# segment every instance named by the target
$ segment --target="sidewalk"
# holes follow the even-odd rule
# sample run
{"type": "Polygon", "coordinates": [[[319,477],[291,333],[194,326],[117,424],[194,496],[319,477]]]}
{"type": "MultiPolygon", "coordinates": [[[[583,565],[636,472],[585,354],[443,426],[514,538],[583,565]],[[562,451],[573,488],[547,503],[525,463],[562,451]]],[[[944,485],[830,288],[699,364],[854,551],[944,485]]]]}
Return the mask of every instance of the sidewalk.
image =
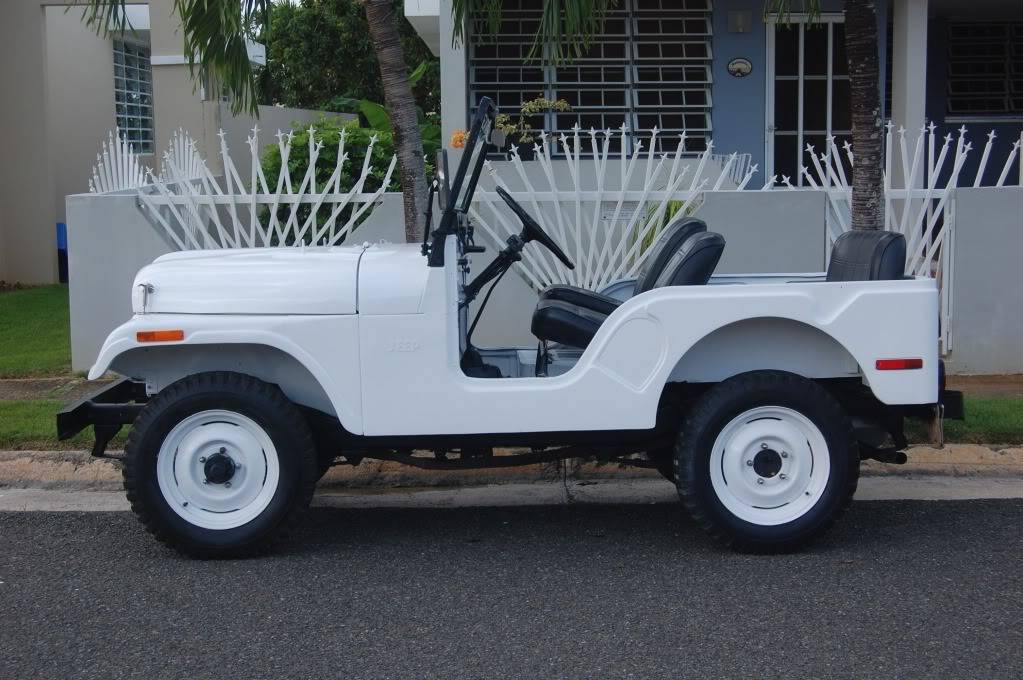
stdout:
{"type": "MultiPolygon", "coordinates": [[[[660,480],[660,476],[653,470],[568,461],[561,465],[556,463],[508,468],[449,471],[424,470],[390,462],[366,461],[357,467],[335,466],[320,482],[320,489],[392,488],[415,487],[464,487],[497,484],[568,481],[575,483],[609,480],[660,480]]],[[[29,488],[80,491],[121,491],[121,477],[119,464],[108,460],[94,459],[85,451],[42,452],[38,451],[0,451],[0,488],[29,488]]],[[[872,461],[863,462],[861,473],[863,477],[916,477],[927,476],[1004,478],[1023,477],[1023,447],[994,448],[968,444],[949,444],[943,449],[915,446],[908,451],[909,462],[904,465],[890,465],[872,461]]]]}

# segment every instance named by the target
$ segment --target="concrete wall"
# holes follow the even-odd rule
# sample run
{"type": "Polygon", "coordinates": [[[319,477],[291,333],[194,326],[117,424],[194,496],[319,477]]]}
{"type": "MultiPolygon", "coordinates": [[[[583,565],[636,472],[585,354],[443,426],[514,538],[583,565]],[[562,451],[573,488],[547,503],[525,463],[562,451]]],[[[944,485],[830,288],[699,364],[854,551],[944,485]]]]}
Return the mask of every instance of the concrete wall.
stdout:
{"type": "MultiPolygon", "coordinates": [[[[114,102],[113,53],[112,40],[98,35],[84,24],[79,10],[66,11],[64,7],[46,7],[45,12],[48,86],[47,127],[49,134],[53,189],[52,201],[56,209],[56,222],[66,222],[65,196],[88,191],[88,181],[102,141],[116,125],[114,102]]],[[[141,164],[150,167],[154,166],[154,156],[140,156],[141,164]]]]}
{"type": "Polygon", "coordinates": [[[826,235],[824,226],[826,217],[826,198],[823,193],[810,190],[781,190],[768,192],[707,192],[705,202],[696,215],[707,222],[709,230],[721,233],[726,241],[726,247],[716,271],[723,274],[783,272],[787,273],[824,271],[826,267],[826,235]]]}
{"type": "Polygon", "coordinates": [[[952,351],[947,361],[950,372],[961,374],[1023,373],[1023,305],[1021,301],[1023,286],[1020,279],[1019,262],[1023,247],[1023,188],[965,188],[956,190],[954,263],[952,287],[952,351]]]}

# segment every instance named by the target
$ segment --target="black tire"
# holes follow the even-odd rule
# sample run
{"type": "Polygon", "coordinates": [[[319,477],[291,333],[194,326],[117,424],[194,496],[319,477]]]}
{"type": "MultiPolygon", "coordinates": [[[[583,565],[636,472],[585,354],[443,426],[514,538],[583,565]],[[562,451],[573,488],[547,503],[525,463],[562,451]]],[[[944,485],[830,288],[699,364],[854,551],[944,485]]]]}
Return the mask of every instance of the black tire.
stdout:
{"type": "Polygon", "coordinates": [[[307,422],[279,388],[246,375],[226,372],[209,372],[186,377],[166,387],[149,402],[137,418],[126,443],[123,471],[124,486],[133,511],[148,531],[165,544],[189,556],[204,558],[235,557],[249,555],[266,549],[289,533],[300,521],[310,504],[318,471],[316,451],[307,422]],[[271,440],[277,453],[278,482],[267,504],[258,515],[240,526],[222,529],[205,528],[192,523],[172,509],[160,488],[157,473],[157,462],[163,441],[177,424],[190,416],[208,410],[224,410],[239,414],[255,422],[271,440]]]}
{"type": "MultiPolygon", "coordinates": [[[[684,420],[675,451],[675,470],[678,490],[682,501],[697,524],[725,546],[741,551],[766,553],[791,551],[803,546],[828,529],[849,506],[857,485],[859,470],[859,458],[848,416],[833,396],[817,383],[787,372],[775,371],[756,371],[735,376],[711,388],[697,402],[684,420]],[[826,444],[830,470],[821,496],[798,517],[780,524],[755,523],[742,518],[729,509],[715,491],[710,465],[714,444],[720,433],[741,414],[758,407],[780,407],[797,412],[817,427],[826,444]]],[[[753,515],[761,510],[754,506],[753,515]]],[[[726,465],[722,457],[722,472],[726,465]]],[[[760,475],[759,469],[751,474],[760,475]]]]}

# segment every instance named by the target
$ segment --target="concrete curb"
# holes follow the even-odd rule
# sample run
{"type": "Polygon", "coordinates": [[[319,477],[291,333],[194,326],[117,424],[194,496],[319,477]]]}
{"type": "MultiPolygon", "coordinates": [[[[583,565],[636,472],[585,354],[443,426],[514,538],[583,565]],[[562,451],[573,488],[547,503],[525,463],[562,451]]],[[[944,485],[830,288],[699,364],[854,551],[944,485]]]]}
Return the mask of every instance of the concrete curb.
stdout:
{"type": "MultiPolygon", "coordinates": [[[[614,464],[581,463],[573,461],[509,468],[455,471],[423,470],[390,462],[366,461],[357,467],[338,466],[331,469],[319,484],[320,488],[459,487],[532,482],[660,479],[657,472],[647,469],[624,467],[614,464]]],[[[120,463],[102,459],[94,459],[85,451],[0,451],[0,487],[18,488],[112,491],[121,489],[120,463]]],[[[1003,477],[1023,476],[1023,447],[1001,448],[954,443],[942,449],[915,446],[908,451],[909,463],[899,466],[867,461],[862,465],[862,475],[866,477],[898,476],[905,477],[929,475],[1003,477]]]]}
{"type": "MultiPolygon", "coordinates": [[[[511,483],[477,486],[412,488],[318,489],[312,503],[314,507],[349,509],[380,508],[424,508],[509,507],[575,505],[679,504],[677,492],[671,484],[661,478],[566,482],[562,480],[527,483],[511,483]]],[[[861,480],[855,496],[855,501],[917,500],[922,501],[937,501],[1023,498],[1023,477],[996,477],[970,478],[930,475],[917,477],[873,476],[861,480]]],[[[123,491],[90,491],[24,488],[20,489],[0,489],[0,512],[119,512],[131,509],[123,491]]]]}

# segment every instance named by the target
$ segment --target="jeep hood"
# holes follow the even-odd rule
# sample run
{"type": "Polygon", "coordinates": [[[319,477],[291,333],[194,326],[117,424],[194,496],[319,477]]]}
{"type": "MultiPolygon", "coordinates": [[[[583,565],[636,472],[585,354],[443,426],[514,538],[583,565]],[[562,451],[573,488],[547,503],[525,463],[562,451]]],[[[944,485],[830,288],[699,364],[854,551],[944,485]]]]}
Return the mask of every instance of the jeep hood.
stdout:
{"type": "Polygon", "coordinates": [[[223,314],[355,314],[357,309],[357,283],[359,262],[366,245],[333,247],[297,247],[234,249],[177,252],[162,256],[138,272],[134,282],[132,301],[134,313],[223,314]]]}

